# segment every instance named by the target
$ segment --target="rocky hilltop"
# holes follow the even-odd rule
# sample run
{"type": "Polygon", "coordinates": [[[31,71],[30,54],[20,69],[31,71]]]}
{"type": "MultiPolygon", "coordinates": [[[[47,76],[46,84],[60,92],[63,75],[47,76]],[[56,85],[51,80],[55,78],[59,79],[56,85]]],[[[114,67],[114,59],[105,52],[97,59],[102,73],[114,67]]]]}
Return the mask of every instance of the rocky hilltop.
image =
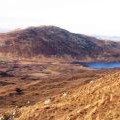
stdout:
{"type": "Polygon", "coordinates": [[[42,26],[40,27],[32,27],[22,30],[13,31],[8,33],[0,34],[0,55],[3,56],[7,56],[26,57],[34,57],[42,55],[47,56],[70,56],[88,60],[90,59],[95,60],[116,60],[116,61],[120,60],[120,50],[119,52],[120,47],[120,43],[116,42],[109,41],[99,40],[96,38],[84,35],[79,34],[75,34],[61,28],[53,26],[42,26]]]}

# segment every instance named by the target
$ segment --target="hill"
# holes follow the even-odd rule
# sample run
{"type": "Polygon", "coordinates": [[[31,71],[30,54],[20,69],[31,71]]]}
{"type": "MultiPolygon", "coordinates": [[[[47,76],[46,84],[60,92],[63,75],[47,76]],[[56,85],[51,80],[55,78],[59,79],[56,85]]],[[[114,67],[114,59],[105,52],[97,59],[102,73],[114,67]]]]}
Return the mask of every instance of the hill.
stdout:
{"type": "Polygon", "coordinates": [[[96,38],[84,35],[72,33],[66,30],[53,26],[43,26],[39,27],[32,27],[22,30],[13,31],[8,33],[0,34],[0,54],[1,56],[28,57],[26,58],[40,56],[42,55],[47,56],[59,56],[57,57],[64,56],[70,56],[86,60],[100,60],[119,61],[120,59],[120,53],[119,51],[120,47],[120,43],[118,42],[107,41],[101,40],[96,39],[96,38]]]}
{"type": "Polygon", "coordinates": [[[28,107],[24,107],[19,110],[20,116],[14,120],[113,120],[111,119],[119,120],[120,118],[120,100],[119,102],[120,96],[120,86],[119,88],[120,82],[120,72],[113,72],[105,75],[100,78],[90,82],[82,86],[79,86],[73,89],[70,90],[72,91],[66,91],[66,93],[60,94],[44,101],[39,102],[34,105],[28,107]]]}

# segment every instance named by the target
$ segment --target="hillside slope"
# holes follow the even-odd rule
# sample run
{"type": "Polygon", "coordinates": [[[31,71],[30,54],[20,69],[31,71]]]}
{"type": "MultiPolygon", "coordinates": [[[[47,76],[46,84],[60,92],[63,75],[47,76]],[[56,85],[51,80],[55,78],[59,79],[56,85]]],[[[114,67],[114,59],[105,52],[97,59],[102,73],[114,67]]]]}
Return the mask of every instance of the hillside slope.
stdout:
{"type": "Polygon", "coordinates": [[[0,55],[3,56],[31,57],[34,57],[42,55],[47,56],[70,56],[79,58],[84,59],[96,59],[105,60],[107,59],[115,61],[116,60],[120,60],[120,53],[119,51],[120,47],[120,43],[109,41],[111,42],[96,39],[96,38],[83,35],[79,34],[75,34],[60,28],[53,26],[43,26],[39,27],[32,27],[27,29],[15,31],[3,34],[0,34],[0,55]]]}
{"type": "Polygon", "coordinates": [[[114,72],[107,74],[93,82],[88,83],[84,85],[74,89],[69,92],[66,91],[66,93],[55,96],[46,102],[46,105],[44,101],[42,101],[32,106],[26,107],[21,108],[19,117],[15,117],[17,118],[14,120],[114,120],[119,120],[120,118],[120,72],[114,72]]]}

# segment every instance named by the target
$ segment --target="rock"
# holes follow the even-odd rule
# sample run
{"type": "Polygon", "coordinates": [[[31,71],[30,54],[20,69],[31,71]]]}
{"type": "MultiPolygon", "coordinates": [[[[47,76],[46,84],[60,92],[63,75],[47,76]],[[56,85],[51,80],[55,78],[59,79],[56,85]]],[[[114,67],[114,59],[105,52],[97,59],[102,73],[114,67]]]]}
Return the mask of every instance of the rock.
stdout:
{"type": "Polygon", "coordinates": [[[67,93],[63,93],[63,95],[61,96],[66,97],[67,95],[67,93]]]}
{"type": "Polygon", "coordinates": [[[15,107],[18,108],[17,104],[15,107]]]}
{"type": "Polygon", "coordinates": [[[1,117],[0,115],[0,120],[13,120],[14,119],[13,116],[9,115],[2,115],[1,117]]]}
{"type": "Polygon", "coordinates": [[[90,83],[93,83],[95,81],[90,81],[90,83]]]}
{"type": "Polygon", "coordinates": [[[30,101],[27,101],[27,105],[30,105],[30,101]]]}
{"type": "Polygon", "coordinates": [[[48,99],[44,101],[44,105],[47,105],[51,103],[51,99],[48,99]]]}
{"type": "Polygon", "coordinates": [[[5,118],[2,114],[2,116],[0,116],[0,120],[5,120],[5,118]]]}

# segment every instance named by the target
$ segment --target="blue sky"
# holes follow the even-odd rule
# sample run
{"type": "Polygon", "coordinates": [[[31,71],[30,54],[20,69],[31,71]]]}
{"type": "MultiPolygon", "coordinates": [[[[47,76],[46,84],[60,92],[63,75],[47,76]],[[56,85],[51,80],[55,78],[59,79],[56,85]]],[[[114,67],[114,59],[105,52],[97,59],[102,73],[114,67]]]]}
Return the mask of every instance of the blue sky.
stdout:
{"type": "Polygon", "coordinates": [[[71,31],[72,32],[80,33],[85,34],[91,35],[92,34],[102,35],[113,36],[120,36],[120,14],[119,16],[120,9],[119,4],[120,6],[120,0],[0,0],[0,30],[10,30],[20,28],[25,28],[31,26],[50,25],[54,25],[71,31]]]}

